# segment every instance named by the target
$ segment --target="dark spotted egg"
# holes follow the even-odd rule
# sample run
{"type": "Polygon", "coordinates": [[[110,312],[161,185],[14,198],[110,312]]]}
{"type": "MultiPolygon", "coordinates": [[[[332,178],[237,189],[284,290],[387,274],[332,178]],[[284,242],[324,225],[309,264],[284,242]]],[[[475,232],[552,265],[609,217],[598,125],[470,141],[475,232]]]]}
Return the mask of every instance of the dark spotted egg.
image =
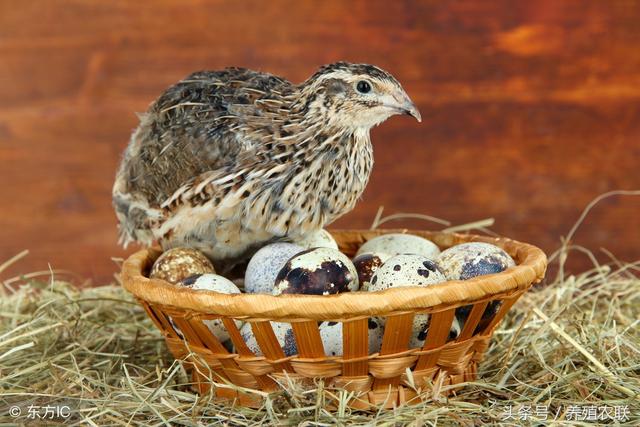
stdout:
{"type": "MultiPolygon", "coordinates": [[[[416,315],[414,319],[413,329],[409,345],[409,348],[421,348],[424,346],[429,330],[431,319],[431,315],[416,315]]],[[[454,316],[446,342],[457,339],[461,332],[461,325],[456,316],[454,316]]]]}
{"type": "Polygon", "coordinates": [[[360,290],[367,290],[372,277],[377,270],[390,256],[384,253],[362,253],[352,260],[357,273],[360,286],[360,290]]]}
{"type": "Polygon", "coordinates": [[[392,233],[379,236],[365,242],[359,249],[356,255],[367,253],[385,253],[393,256],[401,254],[418,254],[430,259],[435,259],[440,252],[439,247],[429,240],[415,235],[396,233],[392,233]]]}
{"type": "MultiPolygon", "coordinates": [[[[495,300],[489,302],[482,315],[480,320],[477,325],[475,329],[474,334],[483,332],[486,327],[490,324],[494,317],[497,313],[502,305],[502,300],[495,300]]],[[[456,317],[460,324],[461,328],[463,328],[468,318],[473,307],[473,305],[465,305],[467,306],[458,307],[456,310],[456,317]]]]}
{"type": "MultiPolygon", "coordinates": [[[[471,242],[454,246],[442,252],[438,259],[438,264],[449,280],[465,280],[482,275],[499,273],[515,265],[514,260],[502,249],[492,244],[481,242],[471,242]]],[[[474,332],[480,332],[486,328],[502,305],[502,301],[491,301],[487,306],[474,332]]],[[[462,329],[472,309],[472,304],[456,308],[456,316],[462,329]]]]}
{"type": "MultiPolygon", "coordinates": [[[[224,277],[214,274],[196,274],[184,279],[177,284],[180,287],[184,287],[198,291],[205,290],[228,294],[237,294],[241,293],[240,289],[232,282],[224,277]]],[[[209,319],[202,321],[217,339],[222,343],[230,339],[229,334],[224,325],[221,319],[209,319]]],[[[242,328],[243,322],[235,319],[235,323],[238,328],[242,328]]],[[[172,321],[174,327],[181,337],[182,333],[172,321]]]]}
{"type": "Polygon", "coordinates": [[[170,283],[175,284],[184,279],[194,274],[215,273],[214,267],[205,255],[198,251],[191,248],[180,247],[167,250],[162,253],[158,259],[153,264],[149,277],[165,280],[170,283]]]}
{"type": "Polygon", "coordinates": [[[515,266],[514,260],[503,250],[497,246],[488,243],[480,242],[470,242],[454,246],[442,252],[439,256],[437,260],[438,265],[445,275],[448,280],[466,280],[475,277],[488,274],[500,273],[510,267],[515,266]]]}
{"type": "Polygon", "coordinates": [[[336,249],[328,248],[314,248],[302,252],[292,257],[278,273],[272,295],[287,294],[304,294],[325,295],[358,290],[358,275],[350,259],[336,249]]]}
{"type": "Polygon", "coordinates": [[[249,262],[246,270],[244,284],[245,292],[252,293],[266,293],[271,294],[274,286],[275,280],[279,272],[290,258],[304,250],[301,246],[292,243],[278,242],[264,246],[256,252],[249,262]]]}
{"type": "Polygon", "coordinates": [[[178,286],[185,287],[195,290],[207,290],[221,293],[230,294],[242,293],[241,292],[237,285],[225,277],[215,274],[208,273],[206,274],[194,274],[182,280],[178,283],[178,286]]]}
{"type": "Polygon", "coordinates": [[[398,255],[388,259],[382,266],[377,269],[372,278],[368,290],[373,291],[383,290],[398,286],[425,286],[446,281],[445,277],[433,261],[421,255],[409,254],[398,255]]]}
{"type": "MultiPolygon", "coordinates": [[[[387,289],[394,287],[417,286],[428,286],[446,281],[445,277],[438,269],[435,263],[426,257],[419,255],[398,255],[387,260],[375,273],[371,280],[368,291],[377,291],[387,289]]],[[[429,320],[429,315],[418,314],[414,316],[411,339],[411,343],[419,342],[419,337],[423,332],[429,320]]],[[[376,318],[383,328],[386,326],[386,318],[376,318]]]]}
{"type": "MultiPolygon", "coordinates": [[[[319,330],[321,338],[323,342],[324,349],[327,356],[343,356],[343,324],[339,322],[324,321],[319,324],[319,330]]],[[[368,322],[368,334],[369,354],[379,352],[381,346],[383,331],[384,331],[382,323],[376,318],[370,318],[368,322]]]]}
{"type": "Polygon", "coordinates": [[[380,352],[383,338],[384,334],[384,327],[385,325],[384,318],[376,317],[372,317],[368,319],[367,326],[368,330],[369,352],[371,354],[380,352]]]}
{"type": "MultiPolygon", "coordinates": [[[[275,335],[286,357],[288,357],[298,354],[297,346],[293,330],[290,324],[285,322],[270,322],[275,335]]],[[[263,353],[256,339],[250,324],[246,323],[240,331],[241,335],[249,350],[257,356],[263,356],[263,353]]]]}

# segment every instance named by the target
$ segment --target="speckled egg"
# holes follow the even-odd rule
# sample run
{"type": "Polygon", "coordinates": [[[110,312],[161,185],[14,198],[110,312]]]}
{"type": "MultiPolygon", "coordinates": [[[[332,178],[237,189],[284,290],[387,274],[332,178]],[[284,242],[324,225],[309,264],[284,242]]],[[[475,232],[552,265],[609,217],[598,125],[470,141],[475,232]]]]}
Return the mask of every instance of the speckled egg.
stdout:
{"type": "MultiPolygon", "coordinates": [[[[343,346],[342,323],[326,321],[319,323],[318,327],[326,356],[342,356],[343,352],[343,346]]],[[[293,330],[289,323],[279,322],[271,322],[271,324],[277,339],[287,357],[295,355],[298,351],[293,330]]],[[[376,317],[369,320],[369,352],[379,352],[381,345],[383,333],[383,326],[376,317]]],[[[241,332],[242,337],[250,351],[258,356],[262,356],[263,354],[255,338],[251,325],[248,323],[242,327],[241,332]]]]}
{"type": "MultiPolygon", "coordinates": [[[[487,327],[495,315],[499,310],[503,302],[500,300],[495,300],[489,302],[483,313],[481,318],[476,327],[474,334],[483,330],[487,327]]],[[[465,305],[467,306],[458,307],[456,310],[456,317],[460,323],[460,327],[463,328],[465,323],[468,318],[473,307],[473,305],[465,305]]]]}
{"type": "Polygon", "coordinates": [[[342,323],[329,321],[324,321],[319,324],[319,330],[326,356],[343,356],[343,340],[342,323]]]}
{"type": "Polygon", "coordinates": [[[358,277],[354,266],[347,256],[335,249],[327,248],[314,248],[302,252],[296,255],[288,261],[278,274],[272,295],[285,294],[304,294],[325,295],[358,290],[358,277]]]}
{"type": "Polygon", "coordinates": [[[515,266],[514,260],[503,250],[497,246],[488,243],[480,242],[470,242],[453,246],[442,252],[439,256],[437,260],[438,265],[445,275],[448,280],[465,280],[482,275],[498,273],[503,271],[510,267],[515,266]]]}
{"type": "Polygon", "coordinates": [[[300,252],[304,251],[304,247],[291,243],[280,242],[267,245],[256,252],[249,262],[246,270],[244,284],[245,292],[252,293],[272,293],[277,275],[289,259],[300,252]]]}
{"type": "MultiPolygon", "coordinates": [[[[270,322],[276,337],[285,354],[287,357],[292,356],[298,353],[297,347],[293,330],[290,324],[285,322],[270,322]]],[[[242,337],[250,351],[254,353],[257,356],[263,356],[262,350],[260,348],[254,334],[250,324],[246,323],[240,331],[242,337]]]]}
{"type": "Polygon", "coordinates": [[[319,324],[319,330],[326,356],[341,356],[343,353],[343,342],[342,323],[326,321],[319,324]]]}
{"type": "Polygon", "coordinates": [[[386,253],[392,256],[403,254],[418,254],[430,259],[435,259],[440,252],[438,246],[426,239],[415,235],[395,233],[391,233],[376,237],[364,243],[359,249],[356,256],[365,253],[386,253]]]}
{"type": "Polygon", "coordinates": [[[149,277],[164,280],[170,283],[176,284],[183,279],[195,274],[215,273],[214,267],[204,254],[194,249],[181,247],[167,250],[156,260],[151,269],[149,277]]]}
{"type": "MultiPolygon", "coordinates": [[[[414,322],[413,329],[409,344],[409,348],[423,348],[429,329],[431,319],[431,315],[416,315],[414,322]]],[[[454,316],[447,341],[455,340],[461,334],[461,326],[456,316],[454,316]]]]}
{"type": "Polygon", "coordinates": [[[376,317],[372,317],[368,319],[368,330],[369,350],[370,354],[376,353],[380,352],[383,338],[384,334],[384,329],[385,323],[383,318],[376,317]]]}
{"type": "MultiPolygon", "coordinates": [[[[319,324],[319,330],[326,356],[343,356],[343,324],[339,322],[324,321],[319,324]]],[[[378,318],[369,319],[368,328],[369,326],[368,335],[369,351],[370,353],[379,352],[381,346],[383,331],[383,327],[378,318]]]]}
{"type": "Polygon", "coordinates": [[[194,290],[206,290],[218,292],[220,293],[231,294],[241,293],[237,285],[230,280],[222,276],[215,274],[208,273],[206,274],[194,274],[182,280],[177,284],[180,286],[190,288],[194,290]]]}
{"type": "MultiPolygon", "coordinates": [[[[178,286],[190,288],[194,290],[206,290],[229,294],[237,294],[241,293],[240,289],[231,281],[221,276],[214,274],[196,274],[184,279],[178,283],[178,286]]],[[[221,319],[203,320],[203,322],[220,342],[228,341],[230,337],[221,319]]],[[[235,319],[235,323],[238,328],[242,328],[243,322],[235,319]]]]}
{"type": "Polygon", "coordinates": [[[420,255],[410,254],[404,254],[391,257],[380,267],[376,271],[371,279],[368,291],[378,291],[387,289],[397,286],[424,286],[446,281],[445,277],[440,271],[434,261],[420,255]]]}
{"type": "Polygon", "coordinates": [[[331,234],[327,231],[323,229],[320,229],[307,234],[299,238],[294,239],[293,243],[303,247],[305,249],[309,249],[319,247],[325,247],[334,249],[338,249],[337,243],[331,234]]]}
{"type": "Polygon", "coordinates": [[[390,256],[390,255],[383,253],[362,253],[352,260],[357,273],[360,286],[360,290],[367,290],[372,277],[377,270],[390,256]]]}
{"type": "MultiPolygon", "coordinates": [[[[395,256],[389,259],[374,273],[369,286],[369,291],[377,291],[391,288],[391,287],[414,286],[428,286],[446,281],[445,277],[438,269],[435,263],[426,257],[419,255],[409,255],[408,254],[395,256]]],[[[429,315],[418,314],[414,317],[411,338],[411,343],[418,343],[429,321],[429,315]]],[[[377,318],[378,322],[384,327],[386,324],[386,318],[377,318]]]]}

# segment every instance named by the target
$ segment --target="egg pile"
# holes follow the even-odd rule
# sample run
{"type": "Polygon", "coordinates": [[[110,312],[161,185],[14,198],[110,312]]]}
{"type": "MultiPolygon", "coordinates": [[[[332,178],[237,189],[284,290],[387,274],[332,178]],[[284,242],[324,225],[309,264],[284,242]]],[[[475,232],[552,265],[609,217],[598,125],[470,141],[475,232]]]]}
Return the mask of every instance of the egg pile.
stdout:
{"type": "MultiPolygon", "coordinates": [[[[426,287],[452,280],[465,280],[482,275],[499,273],[515,265],[514,260],[498,246],[481,242],[473,242],[456,245],[441,252],[440,248],[428,239],[410,234],[390,233],[370,239],[361,246],[353,259],[339,251],[337,243],[328,231],[320,230],[291,242],[278,242],[265,245],[257,251],[249,261],[243,278],[234,277],[233,281],[216,273],[212,264],[201,252],[188,248],[174,248],[163,253],[156,261],[150,271],[150,277],[162,279],[179,287],[230,294],[245,292],[278,295],[294,294],[327,295],[356,291],[373,292],[399,287],[426,287]]],[[[340,357],[343,350],[342,323],[326,321],[317,323],[326,355],[340,357]]],[[[291,323],[271,322],[274,333],[287,357],[296,355],[298,351],[291,323]]],[[[414,316],[409,348],[417,348],[424,346],[431,320],[430,314],[418,314],[414,316]]],[[[380,351],[387,318],[373,317],[368,320],[369,352],[374,353],[380,351]]],[[[235,323],[248,348],[257,356],[263,355],[250,324],[236,319],[235,323]]],[[[448,338],[449,342],[458,338],[473,306],[457,307],[448,338]]],[[[233,345],[221,319],[210,319],[203,321],[214,336],[230,349],[233,345]]],[[[475,332],[485,329],[502,305],[501,301],[492,301],[487,306],[475,332]]],[[[184,336],[173,320],[169,319],[177,334],[184,336]]]]}

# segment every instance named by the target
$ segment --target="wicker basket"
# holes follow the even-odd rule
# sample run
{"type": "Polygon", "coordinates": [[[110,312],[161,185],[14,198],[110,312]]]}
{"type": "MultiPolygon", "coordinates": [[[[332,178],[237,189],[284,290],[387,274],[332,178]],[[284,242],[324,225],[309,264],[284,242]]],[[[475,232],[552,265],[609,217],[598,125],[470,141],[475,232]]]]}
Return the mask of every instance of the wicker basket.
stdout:
{"type": "MultiPolygon", "coordinates": [[[[519,297],[533,284],[542,280],[546,267],[546,255],[536,247],[508,239],[432,232],[410,231],[414,235],[426,237],[442,248],[469,241],[482,241],[498,245],[513,257],[517,265],[504,272],[463,281],[452,281],[428,287],[400,287],[372,293],[357,292],[326,296],[302,295],[221,294],[177,287],[161,280],[146,278],[148,271],[160,252],[153,249],[139,251],[125,261],[122,271],[123,286],[135,295],[164,336],[169,349],[176,358],[185,360],[201,393],[211,388],[211,379],[219,383],[231,382],[243,388],[274,391],[282,381],[305,381],[321,377],[331,386],[357,392],[350,405],[357,408],[392,407],[410,401],[437,384],[455,384],[476,379],[478,364],[482,359],[496,326],[519,297]],[[338,321],[343,323],[343,355],[338,358],[325,356],[317,321],[338,321]],[[287,358],[277,340],[269,321],[291,322],[299,355],[287,358]],[[415,313],[431,313],[429,332],[422,348],[407,348],[415,313]],[[368,317],[387,317],[380,353],[368,354],[368,317]],[[220,318],[231,337],[236,353],[229,352],[205,326],[202,320],[220,318]],[[251,322],[253,332],[264,356],[257,357],[248,349],[233,319],[251,322]],[[473,304],[473,308],[458,338],[447,342],[456,307],[473,304]],[[499,311],[488,321],[480,322],[487,304],[502,300],[499,311]],[[169,316],[182,332],[184,341],[171,326],[169,316]]],[[[343,253],[352,256],[363,242],[382,234],[407,230],[350,231],[332,232],[343,253]]],[[[231,387],[215,387],[216,398],[233,399],[246,406],[260,406],[259,394],[240,392],[231,387]]]]}

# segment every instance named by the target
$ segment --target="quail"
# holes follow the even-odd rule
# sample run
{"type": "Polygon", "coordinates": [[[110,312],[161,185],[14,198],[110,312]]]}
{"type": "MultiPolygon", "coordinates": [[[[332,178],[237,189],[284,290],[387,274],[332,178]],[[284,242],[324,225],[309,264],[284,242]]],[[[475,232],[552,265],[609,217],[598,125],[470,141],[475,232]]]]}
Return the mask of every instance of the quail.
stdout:
{"type": "Polygon", "coordinates": [[[244,258],[267,242],[294,239],[322,228],[353,208],[367,184],[373,163],[370,129],[396,114],[408,114],[421,121],[420,113],[400,84],[392,75],[376,66],[339,62],[323,66],[308,79],[297,85],[277,76],[242,68],[195,72],[166,90],[140,117],[140,124],[133,133],[117,172],[113,190],[113,203],[119,223],[120,241],[123,246],[135,241],[147,245],[157,240],[164,249],[184,245],[201,250],[217,265],[244,258]]]}

